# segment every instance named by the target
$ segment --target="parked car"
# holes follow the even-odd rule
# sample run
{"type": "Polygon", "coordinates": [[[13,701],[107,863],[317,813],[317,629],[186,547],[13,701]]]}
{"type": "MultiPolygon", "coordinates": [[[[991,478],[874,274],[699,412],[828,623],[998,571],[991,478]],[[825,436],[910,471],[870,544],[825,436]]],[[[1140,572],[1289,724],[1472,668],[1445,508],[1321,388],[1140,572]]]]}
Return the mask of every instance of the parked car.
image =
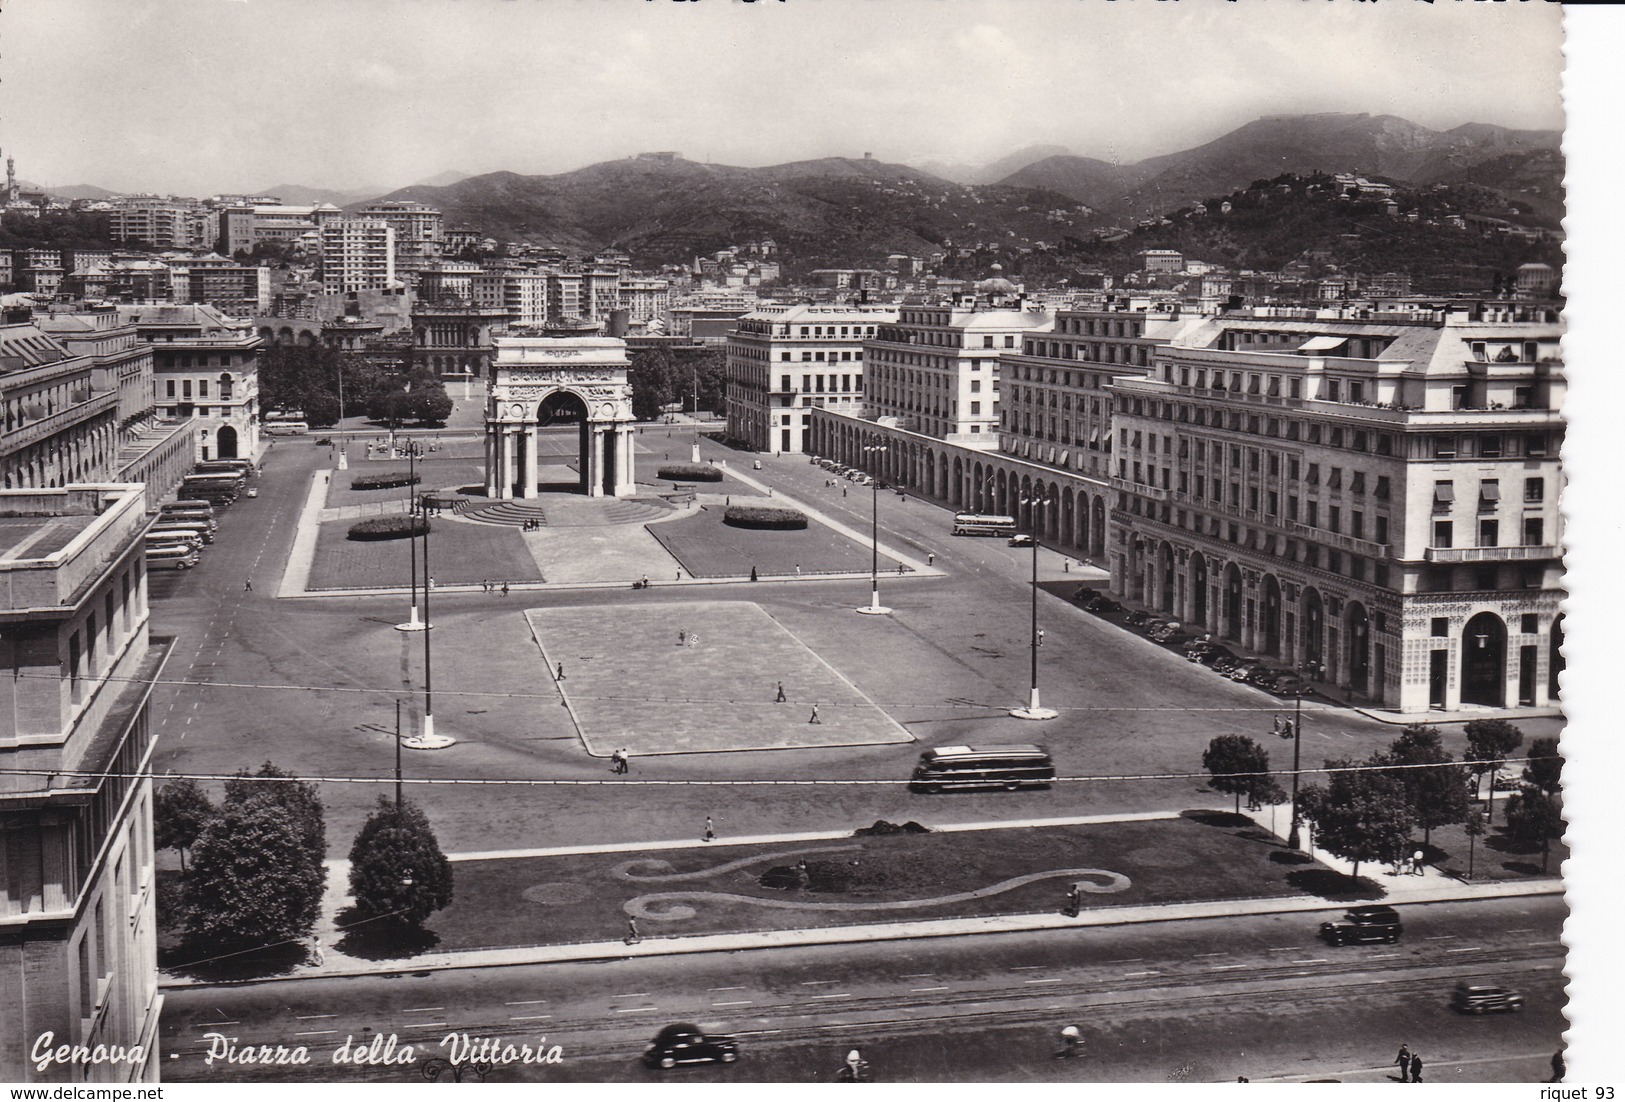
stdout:
{"type": "Polygon", "coordinates": [[[1260,664],[1247,676],[1248,683],[1267,691],[1272,690],[1276,680],[1285,672],[1276,668],[1260,664]]]}
{"type": "Polygon", "coordinates": [[[1389,905],[1372,905],[1353,908],[1346,912],[1341,922],[1322,922],[1318,936],[1335,946],[1353,943],[1369,943],[1373,942],[1396,943],[1403,932],[1403,927],[1399,914],[1389,905]]]}
{"type": "Polygon", "coordinates": [[[1458,1012],[1476,1014],[1495,1012],[1515,1012],[1523,1010],[1523,999],[1521,994],[1502,986],[1473,984],[1463,981],[1457,984],[1452,997],[1452,1005],[1458,1012]]]}
{"type": "Polygon", "coordinates": [[[1086,586],[1081,586],[1071,594],[1070,600],[1086,608],[1094,601],[1104,596],[1099,590],[1086,586]]]}
{"type": "Polygon", "coordinates": [[[1221,648],[1219,644],[1213,643],[1211,639],[1199,638],[1191,641],[1184,646],[1182,653],[1190,661],[1201,661],[1208,655],[1221,648]]]}
{"type": "Polygon", "coordinates": [[[1024,547],[1033,545],[1035,539],[1032,535],[1024,533],[1018,533],[1009,537],[1007,541],[1008,546],[1015,547],[1024,547]]]}
{"type": "Polygon", "coordinates": [[[1217,673],[1224,674],[1245,660],[1224,647],[1201,660],[1217,673]]]}
{"type": "Polygon", "coordinates": [[[1124,623],[1133,627],[1141,627],[1152,621],[1154,617],[1151,613],[1140,610],[1134,610],[1126,615],[1123,620],[1124,623]]]}
{"type": "Polygon", "coordinates": [[[1123,610],[1123,605],[1105,596],[1099,596],[1085,605],[1085,610],[1097,616],[1106,617],[1114,616],[1123,610]]]}
{"type": "Polygon", "coordinates": [[[1248,682],[1254,673],[1264,668],[1264,664],[1251,660],[1241,660],[1234,664],[1224,671],[1225,676],[1234,681],[1241,682],[1248,682]]]}
{"type": "Polygon", "coordinates": [[[643,1060],[647,1066],[669,1069],[681,1064],[714,1062],[731,1063],[738,1059],[738,1048],[736,1038],[721,1034],[706,1034],[696,1025],[688,1023],[674,1023],[662,1029],[644,1053],[643,1060]]]}
{"type": "Polygon", "coordinates": [[[1165,643],[1172,643],[1179,636],[1181,642],[1190,637],[1182,632],[1178,622],[1166,621],[1159,624],[1147,633],[1155,641],[1165,643]]]}
{"type": "Polygon", "coordinates": [[[1288,697],[1297,695],[1300,691],[1307,692],[1309,687],[1307,682],[1296,672],[1288,670],[1278,670],[1269,685],[1265,686],[1268,690],[1278,696],[1288,697]]]}

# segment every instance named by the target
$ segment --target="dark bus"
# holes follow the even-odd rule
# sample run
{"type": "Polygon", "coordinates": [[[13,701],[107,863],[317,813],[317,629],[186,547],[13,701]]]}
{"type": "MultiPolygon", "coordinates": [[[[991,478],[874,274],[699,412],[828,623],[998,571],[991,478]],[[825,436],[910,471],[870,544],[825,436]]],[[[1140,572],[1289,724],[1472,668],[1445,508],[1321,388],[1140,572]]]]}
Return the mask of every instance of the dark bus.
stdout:
{"type": "Polygon", "coordinates": [[[962,788],[999,788],[1014,790],[1024,787],[1047,787],[1056,775],[1051,756],[1041,747],[1032,744],[982,748],[963,746],[938,747],[923,753],[910,781],[910,790],[927,793],[962,788]]]}

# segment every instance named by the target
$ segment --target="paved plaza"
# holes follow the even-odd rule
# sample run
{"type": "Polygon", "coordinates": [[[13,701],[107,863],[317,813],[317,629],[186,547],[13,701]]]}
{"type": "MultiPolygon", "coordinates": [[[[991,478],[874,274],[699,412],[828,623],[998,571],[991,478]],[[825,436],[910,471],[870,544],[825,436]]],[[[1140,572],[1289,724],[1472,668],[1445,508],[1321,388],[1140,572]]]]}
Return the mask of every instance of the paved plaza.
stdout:
{"type": "Polygon", "coordinates": [[[754,603],[741,601],[701,601],[655,607],[593,605],[527,610],[526,615],[547,671],[565,673],[558,685],[588,752],[603,758],[624,747],[635,756],[905,743],[913,737],[795,634],[754,603]],[[786,699],[777,701],[780,684],[786,699]]]}

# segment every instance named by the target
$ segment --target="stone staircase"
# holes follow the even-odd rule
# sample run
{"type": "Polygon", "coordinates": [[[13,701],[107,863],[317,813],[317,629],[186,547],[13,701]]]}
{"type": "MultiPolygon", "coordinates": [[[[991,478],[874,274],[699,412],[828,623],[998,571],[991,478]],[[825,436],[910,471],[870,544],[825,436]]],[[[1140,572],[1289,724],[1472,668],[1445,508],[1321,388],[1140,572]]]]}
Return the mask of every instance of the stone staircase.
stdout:
{"type": "Polygon", "coordinates": [[[665,517],[674,507],[659,498],[635,498],[631,499],[589,498],[573,495],[551,495],[545,504],[527,500],[506,500],[489,503],[470,502],[457,510],[463,519],[475,523],[503,526],[523,527],[527,522],[539,522],[541,526],[554,528],[595,527],[640,524],[665,517]]]}

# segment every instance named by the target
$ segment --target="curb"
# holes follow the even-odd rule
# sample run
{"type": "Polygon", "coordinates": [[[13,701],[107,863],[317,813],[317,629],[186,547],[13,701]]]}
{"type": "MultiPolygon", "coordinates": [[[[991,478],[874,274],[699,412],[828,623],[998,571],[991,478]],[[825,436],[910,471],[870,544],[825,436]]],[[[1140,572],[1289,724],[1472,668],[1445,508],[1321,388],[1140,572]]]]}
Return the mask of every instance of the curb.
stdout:
{"type": "MultiPolygon", "coordinates": [[[[617,941],[463,951],[357,967],[315,969],[289,975],[226,981],[197,981],[167,976],[160,979],[160,989],[235,987],[291,981],[634,958],[930,938],[1013,933],[1225,917],[1299,913],[1337,909],[1346,905],[1307,896],[1248,900],[1228,900],[1086,910],[1075,919],[1056,913],[989,916],[733,934],[713,934],[674,938],[647,938],[631,943],[617,941]]],[[[1561,881],[1536,881],[1511,884],[1487,884],[1478,892],[1451,885],[1411,895],[1397,903],[1418,904],[1562,894],[1565,889],[1561,881]]]]}

